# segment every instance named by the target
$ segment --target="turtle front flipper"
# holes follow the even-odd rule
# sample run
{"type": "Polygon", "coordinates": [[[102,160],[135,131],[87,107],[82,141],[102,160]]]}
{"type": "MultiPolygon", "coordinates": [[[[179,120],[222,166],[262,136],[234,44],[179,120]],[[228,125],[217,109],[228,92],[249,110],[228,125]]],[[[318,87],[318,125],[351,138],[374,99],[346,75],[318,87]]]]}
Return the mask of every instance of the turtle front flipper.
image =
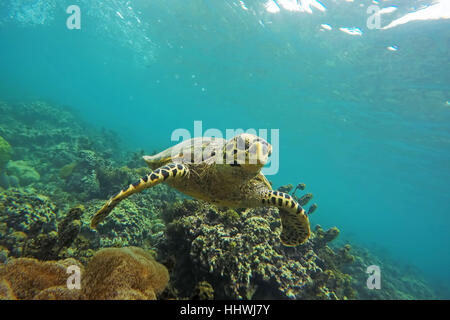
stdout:
{"type": "Polygon", "coordinates": [[[265,193],[262,201],[263,205],[274,206],[278,207],[279,209],[282,227],[282,231],[280,237],[282,244],[286,246],[296,246],[305,242],[310,237],[310,226],[308,217],[305,213],[305,211],[297,201],[293,199],[290,195],[282,192],[274,191],[270,190],[265,193]]]}
{"type": "Polygon", "coordinates": [[[184,177],[189,174],[189,169],[184,165],[180,163],[170,163],[170,164],[163,166],[144,176],[134,183],[126,187],[108,200],[105,204],[94,216],[91,221],[91,228],[95,229],[98,224],[105,219],[118,204],[123,200],[133,194],[140,192],[145,189],[150,188],[169,179],[184,177]]]}

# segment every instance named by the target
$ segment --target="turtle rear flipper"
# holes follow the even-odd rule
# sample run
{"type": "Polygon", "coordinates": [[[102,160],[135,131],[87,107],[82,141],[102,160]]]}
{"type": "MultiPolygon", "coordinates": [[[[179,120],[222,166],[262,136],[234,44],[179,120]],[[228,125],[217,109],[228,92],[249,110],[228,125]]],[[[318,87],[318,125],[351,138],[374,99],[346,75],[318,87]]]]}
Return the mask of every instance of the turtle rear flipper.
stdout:
{"type": "Polygon", "coordinates": [[[282,227],[282,231],[280,235],[280,239],[283,245],[288,246],[297,246],[305,242],[309,238],[310,234],[309,222],[307,216],[303,214],[297,214],[280,208],[280,215],[282,227]]]}
{"type": "Polygon", "coordinates": [[[157,169],[147,175],[142,177],[136,182],[126,187],[108,200],[105,204],[94,216],[91,221],[91,228],[95,229],[98,224],[105,219],[120,202],[131,195],[142,191],[163,182],[168,179],[184,177],[189,174],[189,169],[185,165],[178,163],[171,163],[169,164],[157,169]]]}
{"type": "Polygon", "coordinates": [[[304,210],[298,202],[292,197],[289,194],[277,191],[270,190],[265,193],[261,203],[270,206],[276,206],[279,208],[282,227],[282,231],[280,237],[282,244],[286,246],[296,246],[305,242],[310,237],[310,227],[309,220],[304,210]]]}

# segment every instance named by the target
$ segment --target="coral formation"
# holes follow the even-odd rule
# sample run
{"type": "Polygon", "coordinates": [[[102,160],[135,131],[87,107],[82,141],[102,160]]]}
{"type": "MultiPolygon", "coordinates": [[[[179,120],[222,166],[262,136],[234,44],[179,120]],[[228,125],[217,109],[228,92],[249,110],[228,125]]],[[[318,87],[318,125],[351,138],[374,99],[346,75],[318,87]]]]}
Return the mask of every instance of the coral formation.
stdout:
{"type": "Polygon", "coordinates": [[[0,193],[0,246],[4,246],[8,251],[8,255],[14,257],[32,257],[44,260],[56,259],[63,248],[69,247],[78,235],[81,228],[81,222],[80,218],[82,211],[81,207],[76,207],[70,210],[67,216],[58,224],[56,207],[47,197],[30,192],[15,190],[8,190],[0,193]]]}
{"type": "Polygon", "coordinates": [[[56,251],[58,254],[61,249],[65,247],[69,247],[78,235],[81,229],[81,223],[80,219],[84,209],[82,206],[78,206],[69,210],[66,216],[58,225],[58,234],[56,246],[57,246],[56,251]]]}
{"type": "Polygon", "coordinates": [[[304,195],[299,198],[295,196],[293,197],[298,201],[301,206],[305,206],[313,197],[313,195],[312,193],[308,193],[304,195]]]}
{"type": "Polygon", "coordinates": [[[58,258],[62,249],[65,248],[70,247],[81,230],[81,223],[80,218],[84,209],[80,206],[79,206],[69,210],[69,211],[62,221],[58,223],[57,227],[58,231],[52,231],[48,233],[44,233],[40,234],[36,237],[30,238],[26,243],[23,255],[25,256],[34,257],[43,260],[50,260],[58,258]]]}
{"type": "Polygon", "coordinates": [[[2,246],[0,246],[0,264],[3,263],[5,263],[9,255],[9,250],[6,248],[2,246]]]}
{"type": "Polygon", "coordinates": [[[124,200],[114,211],[110,218],[102,224],[98,226],[95,232],[89,227],[90,219],[95,212],[99,208],[103,205],[103,201],[95,200],[89,201],[86,205],[88,212],[83,224],[81,233],[89,238],[98,237],[100,247],[121,246],[137,246],[147,248],[152,247],[162,240],[164,234],[165,224],[160,218],[162,211],[166,204],[164,198],[176,198],[176,192],[165,185],[161,185],[151,189],[141,194],[137,194],[132,198],[124,200]]]}
{"type": "Polygon", "coordinates": [[[278,189],[278,191],[286,193],[292,192],[290,191],[293,189],[293,185],[291,184],[287,184],[289,185],[280,186],[278,189]]]}
{"type": "Polygon", "coordinates": [[[326,231],[323,230],[320,225],[316,225],[315,230],[315,234],[316,238],[315,243],[315,247],[316,249],[320,249],[324,247],[330,242],[337,238],[340,232],[338,228],[336,227],[331,228],[326,231]]]}
{"type": "Polygon", "coordinates": [[[37,238],[39,234],[48,234],[56,230],[56,209],[54,205],[48,197],[31,192],[12,190],[7,190],[0,193],[0,202],[2,205],[2,210],[0,210],[0,244],[8,249],[11,255],[15,257],[19,257],[23,255],[25,246],[28,239],[37,238]]]}
{"type": "MultiPolygon", "coordinates": [[[[4,265],[0,265],[0,283],[3,283],[4,290],[0,289],[4,299],[10,299],[14,298],[21,299],[35,299],[45,290],[51,288],[59,288],[63,292],[67,291],[67,267],[74,265],[82,269],[83,267],[80,263],[73,259],[68,259],[61,261],[49,261],[43,262],[33,258],[20,258],[18,259],[13,259],[4,265]],[[9,291],[7,287],[9,284],[9,291]]],[[[63,293],[63,298],[67,297],[69,293],[63,293]]]]}
{"type": "Polygon", "coordinates": [[[297,190],[301,190],[301,191],[305,189],[306,187],[307,186],[303,183],[299,183],[295,188],[292,193],[292,195],[296,195],[295,194],[297,190]]]}
{"type": "Polygon", "coordinates": [[[311,205],[308,210],[307,214],[310,215],[317,209],[318,205],[315,203],[311,205]]]}
{"type": "MultiPolygon", "coordinates": [[[[241,212],[239,219],[234,219],[232,224],[223,222],[224,212],[206,204],[187,199],[183,204],[177,204],[168,215],[175,219],[167,226],[167,241],[161,244],[160,252],[172,252],[176,257],[176,266],[172,275],[173,281],[182,294],[186,294],[195,287],[194,279],[201,277],[207,280],[216,290],[216,298],[265,298],[269,297],[288,298],[347,298],[346,292],[335,292],[338,281],[322,281],[320,288],[321,292],[331,292],[328,296],[316,294],[311,295],[307,287],[314,287],[314,277],[323,272],[326,267],[321,257],[314,252],[315,242],[325,242],[314,237],[307,243],[297,248],[288,248],[281,245],[278,236],[281,230],[277,209],[257,209],[241,212]],[[191,273],[195,270],[195,276],[191,273]]],[[[333,276],[344,278],[343,273],[334,272],[333,276]]],[[[346,281],[344,287],[350,285],[346,281]]]]}
{"type": "Polygon", "coordinates": [[[30,184],[38,182],[40,179],[40,175],[27,161],[20,160],[16,161],[9,161],[6,166],[5,170],[8,176],[13,176],[18,178],[21,186],[26,186],[30,184]]]}
{"type": "Polygon", "coordinates": [[[114,248],[102,249],[95,254],[85,269],[82,264],[72,258],[56,261],[42,261],[32,258],[22,258],[12,259],[4,265],[0,265],[0,299],[38,299],[67,300],[90,299],[156,299],[157,295],[163,291],[167,284],[169,276],[166,268],[154,260],[153,257],[140,248],[132,247],[120,248],[114,248]],[[67,268],[77,266],[80,270],[81,288],[68,288],[67,284],[70,274],[67,268]]]}
{"type": "Polygon", "coordinates": [[[15,187],[16,188],[20,187],[19,179],[15,176],[9,176],[4,169],[0,174],[0,187],[7,189],[11,187],[15,187]]]}
{"type": "Polygon", "coordinates": [[[119,249],[115,248],[109,248],[103,249],[96,253],[88,265],[82,283],[82,293],[84,298],[89,299],[156,299],[156,296],[163,291],[169,279],[168,271],[164,266],[155,261],[153,257],[140,248],[133,247],[119,249]]]}
{"type": "Polygon", "coordinates": [[[0,279],[0,300],[17,300],[17,297],[15,296],[10,284],[8,281],[4,279],[0,279]]]}
{"type": "Polygon", "coordinates": [[[214,291],[213,287],[209,283],[205,281],[200,281],[195,287],[193,291],[193,295],[191,297],[192,300],[213,300],[214,298],[214,291]]]}

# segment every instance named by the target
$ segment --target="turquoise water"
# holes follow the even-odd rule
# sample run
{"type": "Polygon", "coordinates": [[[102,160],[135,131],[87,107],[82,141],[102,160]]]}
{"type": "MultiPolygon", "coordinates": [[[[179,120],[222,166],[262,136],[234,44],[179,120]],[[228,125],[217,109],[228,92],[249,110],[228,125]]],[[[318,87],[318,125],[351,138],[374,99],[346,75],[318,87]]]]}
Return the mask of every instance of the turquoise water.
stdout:
{"type": "MultiPolygon", "coordinates": [[[[371,1],[323,1],[325,12],[313,7],[312,14],[287,9],[278,1],[279,12],[270,12],[265,5],[268,1],[120,1],[37,1],[10,0],[0,3],[0,97],[4,100],[25,100],[44,99],[71,106],[79,110],[85,119],[96,126],[117,130],[131,149],[158,150],[174,145],[169,138],[176,128],[185,128],[193,133],[195,120],[202,121],[203,129],[216,128],[222,130],[240,128],[279,129],[280,168],[277,174],[268,177],[276,186],[305,182],[320,206],[310,220],[325,227],[338,226],[343,238],[347,237],[374,248],[383,248],[400,261],[415,265],[436,283],[450,285],[450,181],[450,76],[449,69],[450,21],[443,19],[410,22],[385,30],[367,28],[367,11],[371,1]],[[81,30],[68,30],[66,7],[75,3],[81,8],[81,30]],[[352,35],[339,30],[346,27],[358,28],[360,34],[352,35]]],[[[397,6],[397,11],[381,15],[381,27],[432,1],[392,1],[376,3],[382,7],[397,6]]]]}

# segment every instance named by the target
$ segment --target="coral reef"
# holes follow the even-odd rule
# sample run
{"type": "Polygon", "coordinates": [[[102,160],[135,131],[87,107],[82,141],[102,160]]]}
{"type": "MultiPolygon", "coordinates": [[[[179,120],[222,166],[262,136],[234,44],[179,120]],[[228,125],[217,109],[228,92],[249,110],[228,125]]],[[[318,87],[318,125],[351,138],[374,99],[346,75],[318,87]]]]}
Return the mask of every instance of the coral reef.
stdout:
{"type": "Polygon", "coordinates": [[[11,256],[18,257],[22,256],[28,239],[37,238],[39,234],[44,235],[56,231],[56,208],[49,198],[31,191],[7,190],[0,193],[0,244],[8,249],[11,256]]]}
{"type": "Polygon", "coordinates": [[[163,291],[169,279],[167,269],[153,259],[153,257],[140,248],[131,247],[121,249],[113,248],[103,249],[97,252],[85,268],[81,263],[72,258],[56,261],[42,261],[32,258],[22,258],[12,259],[5,264],[0,266],[0,298],[9,300],[18,299],[52,300],[107,299],[156,299],[157,295],[163,291]],[[81,285],[79,289],[75,288],[69,289],[67,285],[70,274],[67,268],[71,266],[76,266],[80,269],[81,285]]]}
{"type": "MultiPolygon", "coordinates": [[[[89,227],[90,219],[107,198],[124,186],[149,172],[141,158],[148,152],[127,150],[115,133],[103,129],[95,130],[84,123],[76,113],[66,107],[39,101],[30,103],[11,104],[0,102],[0,246],[0,299],[153,299],[157,297],[167,299],[275,299],[429,299],[437,296],[417,270],[403,269],[394,260],[382,259],[357,245],[340,242],[339,229],[316,226],[308,242],[296,248],[285,248],[279,241],[281,226],[277,209],[219,209],[195,200],[189,200],[164,184],[135,195],[121,202],[107,219],[94,230],[89,227]],[[67,277],[65,267],[70,263],[80,266],[83,271],[82,290],[68,290],[65,285],[67,277]],[[382,290],[368,290],[366,267],[373,264],[380,265],[383,271],[382,290]],[[165,266],[160,265],[144,250],[155,253],[165,266]],[[101,248],[139,246],[139,248],[105,249],[101,248]],[[36,286],[31,289],[31,280],[36,281],[36,286]]],[[[301,182],[293,190],[293,185],[282,186],[278,189],[292,194],[304,206],[312,197],[312,193],[297,197],[295,193],[306,188],[301,182]]],[[[312,213],[318,205],[312,204],[307,213],[312,213]]]]}
{"type": "Polygon", "coordinates": [[[102,247],[119,246],[136,246],[149,249],[161,241],[164,236],[164,232],[165,226],[164,222],[160,217],[163,209],[167,205],[165,199],[176,199],[177,195],[174,190],[165,185],[161,185],[133,196],[123,201],[117,206],[112,214],[103,223],[98,226],[96,232],[89,228],[91,216],[104,204],[104,200],[92,200],[86,203],[88,210],[82,227],[81,234],[90,239],[99,238],[98,246],[102,247]]]}
{"type": "Polygon", "coordinates": [[[32,257],[44,260],[50,260],[58,258],[62,249],[70,246],[78,235],[81,228],[81,220],[82,208],[78,207],[72,208],[59,224],[57,218],[58,212],[55,205],[46,197],[30,191],[8,190],[0,193],[0,248],[4,247],[6,257],[1,259],[5,261],[8,256],[15,257],[32,257]]]}
{"type": "Polygon", "coordinates": [[[48,233],[39,234],[37,237],[31,238],[27,241],[24,252],[24,256],[34,257],[43,260],[48,260],[57,259],[60,255],[62,249],[70,247],[78,235],[81,229],[81,222],[80,218],[84,209],[80,206],[70,209],[69,211],[62,221],[58,223],[57,227],[58,231],[52,231],[48,233]]]}
{"type": "Polygon", "coordinates": [[[32,190],[25,190],[11,189],[0,191],[0,247],[4,247],[5,251],[0,251],[0,258],[5,261],[7,256],[16,257],[32,257],[44,260],[60,259],[69,257],[73,257],[85,263],[92,255],[94,250],[104,247],[119,246],[137,246],[151,250],[164,236],[165,223],[159,217],[165,202],[158,196],[159,192],[168,191],[165,197],[176,196],[176,194],[166,186],[159,187],[122,202],[108,220],[98,227],[98,231],[92,230],[89,225],[91,216],[102,204],[103,200],[92,200],[86,203],[88,209],[85,215],[82,207],[76,206],[67,210],[58,210],[56,205],[47,197],[39,194],[32,190]]]}
{"type": "MultiPolygon", "coordinates": [[[[215,289],[216,298],[248,299],[255,298],[303,298],[314,299],[318,298],[337,299],[353,298],[353,292],[348,288],[350,277],[334,269],[328,271],[326,279],[319,279],[319,274],[323,274],[329,267],[321,256],[314,252],[315,246],[325,246],[327,240],[332,241],[331,237],[326,238],[313,236],[309,242],[297,248],[288,248],[281,245],[279,238],[281,230],[277,209],[257,209],[240,212],[238,216],[219,210],[212,206],[191,199],[177,204],[164,216],[174,218],[167,226],[167,240],[162,243],[159,252],[171,252],[167,257],[163,255],[162,259],[169,259],[171,254],[177,258],[171,275],[172,281],[179,290],[181,295],[186,295],[193,290],[198,280],[208,281],[215,289]],[[317,293],[307,288],[317,288],[317,293]],[[222,219],[231,215],[233,219],[222,219]],[[341,285],[344,289],[338,290],[341,285]]],[[[333,234],[332,230],[326,234],[333,234]]]]}
{"type": "Polygon", "coordinates": [[[353,245],[352,250],[354,258],[354,263],[343,266],[342,270],[352,276],[352,285],[358,293],[358,298],[362,299],[391,300],[434,299],[438,299],[436,292],[429,286],[419,271],[406,266],[402,266],[402,264],[385,254],[383,259],[372,253],[368,249],[353,245]],[[366,271],[369,265],[378,265],[382,271],[381,284],[381,290],[372,290],[368,289],[366,283],[368,275],[366,271]]]}
{"type": "Polygon", "coordinates": [[[98,168],[115,168],[115,162],[124,157],[125,148],[121,148],[116,134],[105,130],[95,130],[84,123],[76,113],[68,108],[40,101],[28,103],[8,103],[0,102],[0,111],[3,116],[0,119],[0,135],[14,146],[14,163],[10,167],[11,172],[5,175],[0,171],[0,185],[6,189],[12,187],[30,185],[40,190],[44,194],[51,194],[56,206],[73,206],[68,201],[82,201],[92,199],[96,197],[107,197],[100,192],[107,189],[101,187],[97,174],[98,168]],[[39,179],[36,173],[45,173],[39,179]]]}

